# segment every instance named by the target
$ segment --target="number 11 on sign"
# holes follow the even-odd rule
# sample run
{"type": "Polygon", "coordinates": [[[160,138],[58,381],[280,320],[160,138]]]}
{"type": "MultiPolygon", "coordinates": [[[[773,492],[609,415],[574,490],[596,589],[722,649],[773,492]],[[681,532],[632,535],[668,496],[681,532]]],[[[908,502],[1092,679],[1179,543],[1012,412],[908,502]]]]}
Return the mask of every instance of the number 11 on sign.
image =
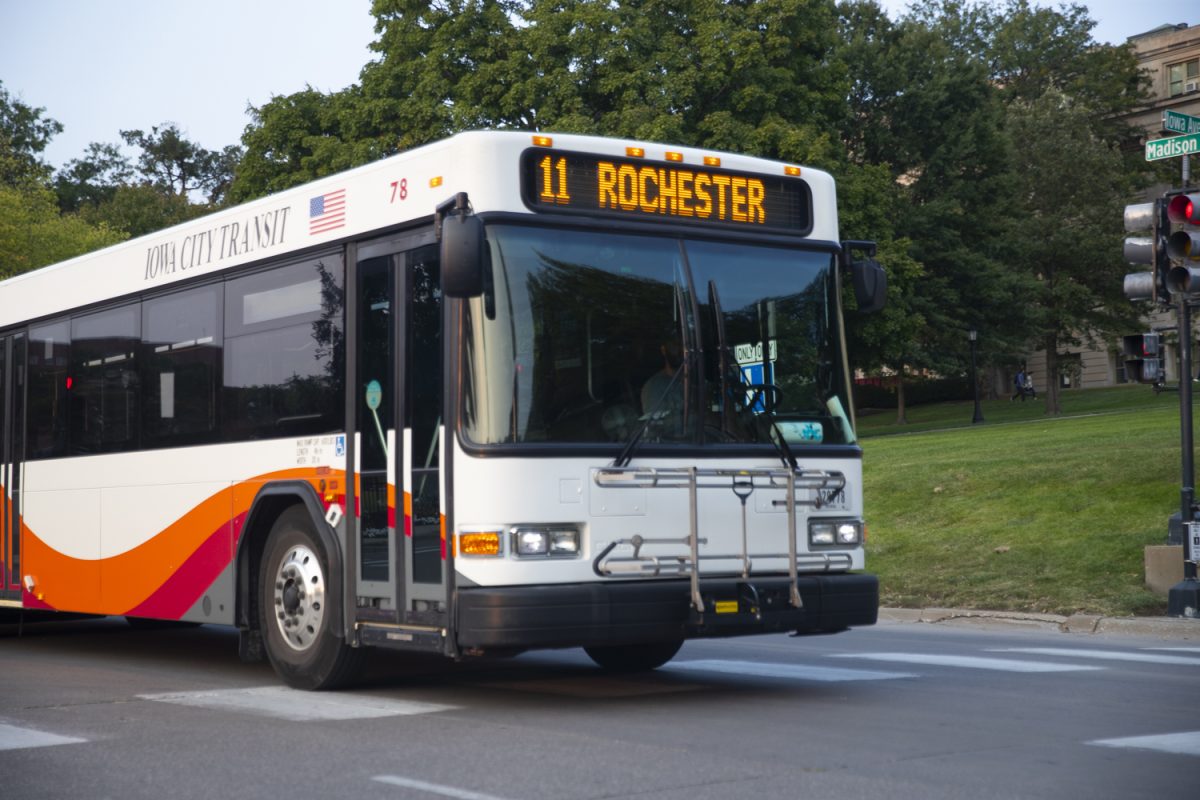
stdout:
{"type": "Polygon", "coordinates": [[[568,190],[567,179],[567,160],[564,156],[556,160],[547,155],[539,163],[542,173],[542,191],[540,197],[545,202],[552,202],[565,205],[570,204],[571,200],[568,190]],[[555,191],[555,178],[557,178],[557,191],[555,191]]]}

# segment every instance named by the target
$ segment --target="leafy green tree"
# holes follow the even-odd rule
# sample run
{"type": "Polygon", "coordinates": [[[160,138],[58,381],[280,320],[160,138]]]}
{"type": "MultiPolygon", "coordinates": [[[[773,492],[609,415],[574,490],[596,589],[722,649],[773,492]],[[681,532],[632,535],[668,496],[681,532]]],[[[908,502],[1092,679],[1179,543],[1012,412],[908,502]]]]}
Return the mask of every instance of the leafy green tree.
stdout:
{"type": "Polygon", "coordinates": [[[232,193],[239,201],[469,129],[510,128],[579,132],[676,142],[819,164],[835,165],[840,153],[830,125],[843,114],[847,71],[831,56],[837,43],[833,0],[763,0],[751,3],[710,0],[642,0],[618,3],[591,0],[375,0],[378,59],[364,66],[360,85],[329,96],[310,90],[275,99],[252,111],[255,119],[243,138],[247,148],[232,193]]]}
{"type": "Polygon", "coordinates": [[[126,238],[125,234],[104,225],[93,225],[73,215],[61,215],[54,192],[44,187],[17,187],[0,185],[0,279],[9,277],[116,243],[126,238]]]}
{"type": "Polygon", "coordinates": [[[228,190],[241,152],[237,146],[230,146],[218,151],[210,151],[187,139],[175,123],[167,122],[160,126],[154,126],[148,134],[140,130],[124,130],[120,132],[125,144],[139,148],[138,170],[145,180],[162,191],[185,198],[195,192],[204,192],[210,204],[219,204],[228,190]]]}
{"type": "Polygon", "coordinates": [[[893,180],[886,165],[848,165],[839,180],[839,218],[842,233],[846,238],[871,240],[877,243],[877,259],[884,268],[888,280],[887,303],[882,311],[870,315],[848,314],[846,327],[851,367],[870,374],[883,375],[894,381],[897,398],[897,424],[906,424],[905,377],[910,365],[925,364],[931,359],[920,351],[923,329],[943,323],[943,314],[922,295],[918,288],[925,277],[924,267],[911,256],[912,242],[896,237],[894,224],[905,198],[900,186],[893,180]]]}
{"type": "Polygon", "coordinates": [[[969,328],[980,330],[984,355],[1020,351],[1029,332],[1024,317],[1032,286],[999,258],[1012,194],[1010,143],[1004,128],[1004,107],[985,60],[977,55],[982,46],[978,31],[987,19],[979,9],[952,2],[926,2],[897,23],[888,19],[874,2],[851,2],[840,6],[843,47],[839,55],[854,77],[849,98],[849,113],[842,131],[847,153],[853,163],[885,165],[902,199],[892,206],[894,238],[911,242],[907,256],[919,264],[900,306],[910,313],[919,311],[925,325],[904,328],[913,338],[888,340],[887,349],[902,352],[905,364],[921,371],[958,372],[966,365],[969,328]]]}
{"type": "Polygon", "coordinates": [[[95,206],[111,200],[119,186],[127,184],[133,177],[134,171],[128,159],[116,145],[92,142],[82,158],[70,160],[54,177],[54,188],[58,196],[61,209],[65,212],[75,212],[86,206],[95,206]]]}
{"type": "Polygon", "coordinates": [[[231,202],[239,202],[279,191],[377,159],[394,151],[395,143],[388,150],[388,140],[371,127],[361,103],[361,92],[357,86],[335,94],[325,94],[310,87],[291,95],[277,96],[261,106],[250,108],[252,121],[243,136],[245,152],[236,168],[229,192],[231,202]]]}
{"type": "Polygon", "coordinates": [[[51,169],[42,159],[41,155],[51,139],[64,129],[60,122],[44,116],[45,109],[28,105],[13,97],[0,82],[0,185],[10,186],[43,184],[49,177],[51,169]]]}
{"type": "Polygon", "coordinates": [[[131,183],[114,186],[108,198],[93,205],[85,205],[77,212],[80,218],[92,224],[118,230],[134,237],[145,235],[203,215],[211,211],[211,207],[205,204],[191,203],[187,197],[169,193],[147,183],[131,183]]]}
{"type": "Polygon", "coordinates": [[[1018,180],[1017,206],[1007,238],[1011,264],[1027,271],[1038,287],[1031,303],[1038,313],[1032,333],[1047,355],[1046,413],[1060,414],[1057,355],[1061,346],[1103,345],[1106,338],[1136,325],[1138,310],[1123,296],[1122,287],[1126,266],[1121,256],[1122,210],[1139,176],[1126,170],[1119,146],[1106,141],[1094,131],[1095,109],[1052,88],[1033,100],[1014,103],[1009,112],[1009,128],[1014,140],[1034,143],[1016,151],[1014,173],[1018,180]]]}

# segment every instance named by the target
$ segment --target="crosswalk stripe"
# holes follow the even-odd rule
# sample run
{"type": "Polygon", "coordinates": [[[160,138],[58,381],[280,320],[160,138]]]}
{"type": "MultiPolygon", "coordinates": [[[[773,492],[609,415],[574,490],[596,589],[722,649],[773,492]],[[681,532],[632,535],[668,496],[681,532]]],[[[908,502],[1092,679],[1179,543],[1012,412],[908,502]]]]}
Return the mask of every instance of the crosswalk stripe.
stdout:
{"type": "Polygon", "coordinates": [[[713,659],[678,661],[672,662],[660,670],[680,670],[723,673],[744,676],[786,678],[822,682],[833,682],[882,680],[918,677],[914,674],[906,673],[832,668],[816,666],[713,659]]]}
{"type": "Polygon", "coordinates": [[[380,775],[372,778],[373,781],[400,787],[415,789],[422,792],[436,794],[461,800],[505,800],[504,798],[445,785],[430,783],[400,776],[388,775],[380,775]]]}
{"type": "Polygon", "coordinates": [[[1181,656],[1164,655],[1142,652],[1065,648],[1005,648],[993,650],[990,652],[1007,652],[1092,659],[1167,664],[1200,666],[1200,658],[1181,656]]]}
{"type": "Polygon", "coordinates": [[[1178,733],[1119,738],[1092,741],[1087,744],[1109,747],[1154,750],[1174,754],[1200,756],[1200,731],[1178,733]]]}
{"type": "Polygon", "coordinates": [[[0,751],[42,747],[86,742],[87,740],[81,738],[57,735],[37,730],[19,727],[0,723],[0,751]]]}
{"type": "Polygon", "coordinates": [[[1007,659],[897,652],[883,652],[881,653],[839,654],[832,657],[841,658],[853,658],[880,661],[955,667],[1027,673],[1041,673],[1100,670],[1104,668],[1087,665],[1074,665],[1007,659]]]}
{"type": "Polygon", "coordinates": [[[455,709],[454,706],[342,693],[336,694],[307,692],[279,686],[236,689],[139,695],[141,699],[187,706],[241,712],[295,721],[346,720],[433,713],[455,709]]]}

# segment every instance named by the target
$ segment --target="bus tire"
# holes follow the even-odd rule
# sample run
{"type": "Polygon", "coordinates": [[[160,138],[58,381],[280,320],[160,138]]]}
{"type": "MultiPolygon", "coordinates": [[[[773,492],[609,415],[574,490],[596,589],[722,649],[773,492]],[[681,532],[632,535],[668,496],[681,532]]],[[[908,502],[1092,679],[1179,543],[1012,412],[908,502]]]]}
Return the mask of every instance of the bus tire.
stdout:
{"type": "Polygon", "coordinates": [[[610,645],[584,647],[585,652],[598,665],[606,670],[614,672],[637,672],[653,670],[665,664],[675,656],[682,646],[682,640],[611,646],[610,645]]]}
{"type": "Polygon", "coordinates": [[[290,687],[308,690],[334,689],[352,683],[361,675],[366,653],[360,648],[353,648],[334,633],[340,602],[328,594],[328,556],[305,507],[296,504],[283,512],[275,522],[265,544],[259,577],[259,616],[267,657],[275,670],[290,687]]]}

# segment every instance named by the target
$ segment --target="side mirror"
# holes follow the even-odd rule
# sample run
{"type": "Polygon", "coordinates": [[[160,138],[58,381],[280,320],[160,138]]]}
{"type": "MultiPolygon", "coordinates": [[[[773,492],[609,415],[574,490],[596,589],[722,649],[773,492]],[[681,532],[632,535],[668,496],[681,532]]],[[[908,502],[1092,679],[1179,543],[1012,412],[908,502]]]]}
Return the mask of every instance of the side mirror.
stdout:
{"type": "Polygon", "coordinates": [[[445,296],[467,298],[481,295],[484,290],[485,239],[483,223],[478,217],[467,213],[465,194],[456,199],[457,213],[446,213],[444,206],[439,208],[440,234],[440,265],[442,292],[445,296]]]}
{"type": "Polygon", "coordinates": [[[852,277],[859,313],[876,313],[886,306],[887,278],[881,265],[873,259],[868,259],[863,261],[857,261],[852,264],[852,277]]]}
{"type": "Polygon", "coordinates": [[[850,271],[859,312],[864,313],[874,313],[883,309],[886,304],[887,278],[882,266],[875,260],[876,246],[873,241],[842,241],[841,261],[844,268],[850,271]],[[852,257],[855,251],[864,252],[867,257],[858,261],[852,257]]]}

